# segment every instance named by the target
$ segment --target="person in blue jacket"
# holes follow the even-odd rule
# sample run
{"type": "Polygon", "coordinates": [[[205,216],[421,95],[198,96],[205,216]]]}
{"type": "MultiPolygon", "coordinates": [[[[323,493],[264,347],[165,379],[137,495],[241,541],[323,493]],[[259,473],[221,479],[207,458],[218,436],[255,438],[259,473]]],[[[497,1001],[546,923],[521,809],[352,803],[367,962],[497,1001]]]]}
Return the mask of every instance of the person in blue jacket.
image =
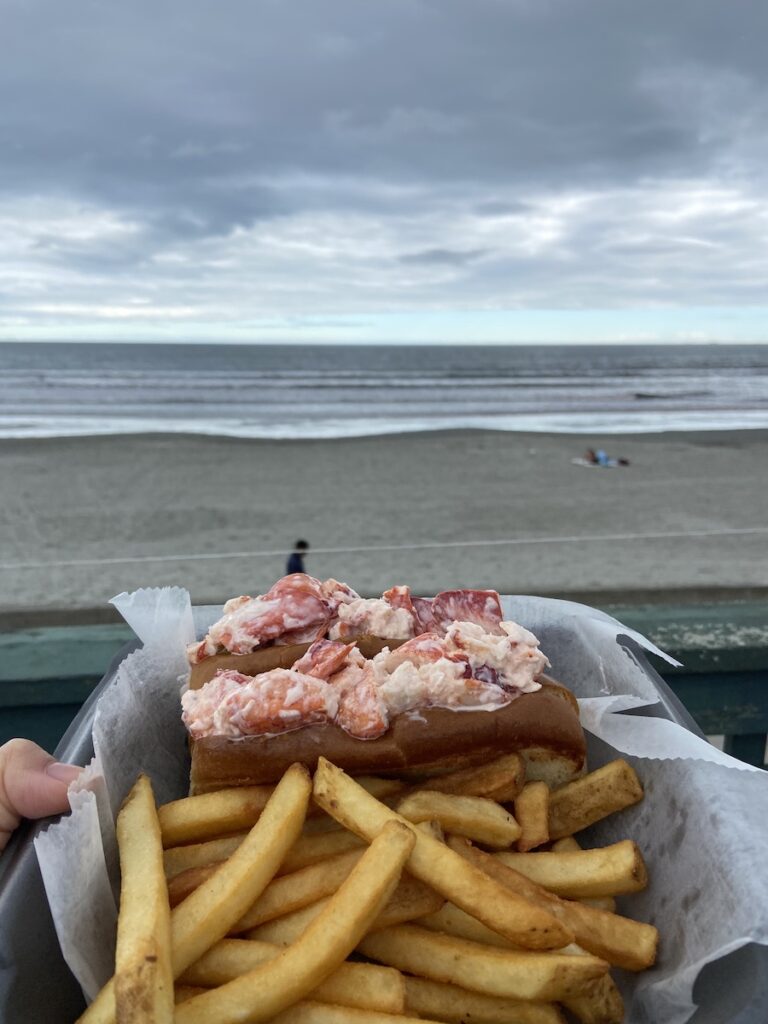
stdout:
{"type": "Polygon", "coordinates": [[[294,545],[294,549],[288,557],[286,568],[286,574],[301,573],[305,573],[304,563],[303,559],[305,554],[309,549],[309,543],[305,540],[297,540],[294,545]]]}

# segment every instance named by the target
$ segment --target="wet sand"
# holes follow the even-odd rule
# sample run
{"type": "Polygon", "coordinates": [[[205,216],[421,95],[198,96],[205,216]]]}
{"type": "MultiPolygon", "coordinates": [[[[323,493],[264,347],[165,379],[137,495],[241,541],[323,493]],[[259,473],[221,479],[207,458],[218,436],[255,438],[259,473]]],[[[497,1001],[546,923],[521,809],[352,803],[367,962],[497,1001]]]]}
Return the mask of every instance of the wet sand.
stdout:
{"type": "Polygon", "coordinates": [[[313,547],[305,567],[315,575],[342,578],[366,595],[403,581],[424,594],[455,586],[487,586],[508,592],[616,599],[676,595],[704,596],[768,588],[768,534],[748,531],[764,527],[768,473],[768,431],[745,431],[597,437],[457,431],[330,441],[261,441],[183,436],[141,436],[0,442],[0,613],[6,622],[42,612],[43,619],[102,618],[109,598],[121,590],[172,583],[188,587],[196,602],[216,602],[234,594],[259,592],[284,571],[285,553],[296,538],[305,536],[313,547]],[[590,445],[630,459],[627,468],[593,469],[571,464],[590,445]]]}

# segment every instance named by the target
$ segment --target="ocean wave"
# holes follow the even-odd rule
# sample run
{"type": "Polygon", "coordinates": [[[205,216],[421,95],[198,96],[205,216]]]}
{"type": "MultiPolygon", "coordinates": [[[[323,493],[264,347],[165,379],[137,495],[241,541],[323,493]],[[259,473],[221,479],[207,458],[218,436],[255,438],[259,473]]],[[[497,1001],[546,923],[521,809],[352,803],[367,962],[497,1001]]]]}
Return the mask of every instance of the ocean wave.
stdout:
{"type": "Polygon", "coordinates": [[[666,413],[637,411],[582,413],[575,412],[508,415],[455,415],[373,420],[366,418],[299,419],[265,422],[242,419],[183,419],[95,417],[0,416],[0,439],[36,439],[67,437],[88,437],[145,434],[178,434],[270,440],[335,439],[461,429],[495,430],[509,432],[607,435],[614,434],[656,433],[675,431],[768,429],[768,410],[677,410],[666,413]]]}

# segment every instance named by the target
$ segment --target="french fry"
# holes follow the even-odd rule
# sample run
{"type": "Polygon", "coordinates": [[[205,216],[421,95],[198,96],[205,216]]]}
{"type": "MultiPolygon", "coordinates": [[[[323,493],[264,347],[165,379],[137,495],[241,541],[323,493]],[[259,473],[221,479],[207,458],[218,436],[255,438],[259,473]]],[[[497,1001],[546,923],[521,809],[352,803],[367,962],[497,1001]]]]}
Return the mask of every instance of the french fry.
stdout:
{"type": "Polygon", "coordinates": [[[616,902],[615,897],[589,897],[581,899],[579,902],[588,907],[612,913],[616,913],[616,902]]]}
{"type": "MultiPolygon", "coordinates": [[[[608,896],[603,897],[585,897],[579,901],[585,905],[612,913],[616,913],[616,902],[615,898],[608,896]]],[[[556,840],[551,845],[550,850],[553,852],[567,852],[583,849],[574,837],[570,836],[556,840]]]]}
{"type": "Polygon", "coordinates": [[[393,822],[381,830],[347,879],[299,939],[275,958],[218,988],[181,1004],[176,1011],[175,1024],[205,1024],[212,1020],[220,1024],[247,1020],[256,1023],[268,1020],[312,991],[344,961],[389,899],[414,845],[414,830],[393,822]]]}
{"type": "Polygon", "coordinates": [[[393,1015],[372,1011],[363,1011],[359,1009],[310,1001],[303,1001],[277,1015],[272,1019],[271,1024],[439,1024],[439,1022],[417,1019],[410,1016],[393,1015]]]}
{"type": "MultiPolygon", "coordinates": [[[[175,978],[222,937],[255,901],[268,883],[301,829],[310,795],[311,783],[306,768],[295,763],[284,775],[249,834],[232,856],[199,888],[171,912],[171,928],[172,970],[175,978]]],[[[114,978],[104,987],[79,1020],[79,1024],[111,1024],[115,1019],[114,978]]]]}
{"type": "MultiPolygon", "coordinates": [[[[593,954],[616,966],[635,971],[650,967],[655,960],[658,941],[658,931],[654,926],[560,898],[500,861],[498,856],[485,853],[463,840],[451,839],[450,844],[453,850],[490,874],[500,883],[548,910],[565,923],[575,936],[575,941],[593,954]]],[[[447,904],[436,916],[461,921],[447,904]]],[[[536,856],[536,854],[519,855],[524,859],[536,856]]]]}
{"type": "Polygon", "coordinates": [[[388,798],[397,796],[405,792],[407,785],[401,780],[394,778],[384,778],[373,776],[355,776],[355,781],[370,794],[378,799],[383,801],[388,798]]]}
{"type": "Polygon", "coordinates": [[[445,902],[439,910],[418,920],[418,926],[426,928],[431,931],[442,933],[473,942],[505,949],[515,948],[513,944],[450,902],[445,902]]]}
{"type": "Polygon", "coordinates": [[[551,1003],[527,1002],[505,999],[471,991],[452,984],[438,982],[416,977],[405,977],[406,998],[405,1011],[423,1017],[432,1017],[450,1024],[465,1024],[470,1021],[474,1024],[565,1024],[565,1020],[559,1009],[551,1003]]]}
{"type": "Polygon", "coordinates": [[[362,849],[365,843],[356,836],[345,829],[339,829],[328,833],[312,836],[300,836],[285,858],[278,872],[279,875],[288,874],[339,854],[355,849],[362,849]]]}
{"type": "Polygon", "coordinates": [[[120,913],[118,917],[114,993],[117,1024],[172,1024],[174,1011],[173,976],[171,966],[171,940],[170,911],[162,859],[162,846],[155,802],[150,781],[146,775],[140,775],[118,815],[116,827],[121,871],[120,913]]]}
{"type": "Polygon", "coordinates": [[[174,976],[178,975],[228,932],[265,890],[285,855],[297,837],[305,814],[309,796],[309,777],[302,765],[293,765],[284,775],[256,824],[238,849],[208,880],[172,912],[172,933],[174,976]]]}
{"type": "Polygon", "coordinates": [[[619,759],[553,791],[550,798],[549,827],[550,836],[554,839],[570,836],[609,815],[639,802],[643,797],[643,789],[635,772],[626,761],[619,759]]]}
{"type": "Polygon", "coordinates": [[[233,788],[181,799],[166,804],[159,808],[158,812],[164,848],[197,842],[250,828],[258,819],[274,789],[271,785],[233,788]]]}
{"type": "MultiPolygon", "coordinates": [[[[598,910],[607,910],[611,913],[616,913],[616,902],[612,896],[586,896],[579,901],[587,906],[593,906],[598,910]]],[[[568,853],[573,850],[581,850],[582,848],[577,841],[571,836],[567,836],[563,839],[558,839],[550,846],[550,850],[554,853],[568,853]]]]}
{"type": "MultiPolygon", "coordinates": [[[[357,840],[355,849],[329,857],[289,874],[283,874],[273,879],[255,903],[232,930],[234,933],[247,930],[272,919],[299,909],[333,893],[347,876],[364,852],[363,844],[357,840]]],[[[176,906],[215,873],[221,864],[211,864],[205,867],[188,869],[169,882],[168,891],[171,906],[176,906]]]]}
{"type": "MultiPolygon", "coordinates": [[[[623,1017],[623,1006],[620,994],[608,973],[588,983],[581,995],[562,1001],[585,1024],[621,1024],[623,1017]]],[[[419,926],[448,935],[473,942],[509,949],[510,944],[461,910],[448,903],[438,912],[418,921],[419,926]]],[[[562,954],[585,955],[585,951],[579,946],[571,945],[559,951],[562,954]]]]}
{"type": "Polygon", "coordinates": [[[175,907],[210,877],[225,861],[221,860],[204,866],[188,868],[177,875],[168,882],[168,895],[170,906],[175,907]]]}
{"type": "Polygon", "coordinates": [[[624,1005],[620,992],[608,974],[603,977],[589,984],[581,995],[568,998],[563,1001],[563,1005],[583,1024],[622,1024],[624,1017],[624,1005]]]}
{"type": "MultiPolygon", "coordinates": [[[[424,883],[404,873],[388,902],[371,926],[371,931],[415,920],[436,912],[443,904],[443,898],[424,883]]],[[[257,927],[244,934],[245,938],[285,945],[289,945],[301,935],[309,924],[328,903],[329,897],[316,903],[257,927]]]]}
{"type": "Polygon", "coordinates": [[[576,899],[599,896],[611,896],[640,891],[647,886],[647,872],[639,850],[632,840],[623,840],[607,847],[563,853],[551,852],[520,853],[504,851],[492,854],[503,863],[558,895],[576,899]]]}
{"type": "MultiPolygon", "coordinates": [[[[328,824],[320,836],[300,836],[286,855],[278,873],[285,874],[339,853],[364,846],[361,841],[344,828],[340,828],[338,822],[324,813],[323,818],[328,824]]],[[[220,839],[211,839],[201,843],[190,843],[185,846],[174,846],[163,852],[166,877],[169,881],[190,868],[207,866],[227,859],[235,852],[248,834],[246,830],[220,839]]]]}
{"type": "Polygon", "coordinates": [[[316,812],[315,816],[306,820],[302,831],[302,836],[308,838],[340,831],[341,827],[337,821],[327,814],[316,812]]]}
{"type": "Polygon", "coordinates": [[[434,791],[459,795],[484,797],[501,803],[513,801],[523,787],[525,779],[525,762],[519,754],[508,754],[500,757],[486,764],[473,768],[464,769],[448,774],[429,779],[419,784],[419,789],[434,791]]]}
{"type": "Polygon", "coordinates": [[[514,817],[497,803],[482,797],[460,796],[433,791],[420,790],[407,796],[396,805],[397,813],[413,823],[436,820],[446,832],[466,837],[495,848],[507,848],[520,837],[521,829],[514,817]]]}
{"type": "Polygon", "coordinates": [[[179,985],[177,984],[174,989],[174,996],[175,1004],[178,1004],[197,995],[201,994],[208,990],[204,987],[198,986],[179,985]]]}
{"type": "Polygon", "coordinates": [[[253,905],[230,930],[235,933],[243,932],[292,911],[300,909],[334,893],[348,876],[364,854],[363,848],[343,853],[288,875],[281,876],[272,881],[253,905]]]}
{"type": "Polygon", "coordinates": [[[170,881],[186,870],[203,867],[226,860],[238,847],[249,832],[245,830],[223,838],[209,840],[199,843],[179,846],[166,849],[163,855],[166,878],[170,881]]]}
{"type": "Polygon", "coordinates": [[[367,839],[372,839],[388,820],[400,821],[408,827],[417,838],[408,866],[410,873],[426,882],[445,897],[521,947],[535,949],[556,949],[572,941],[572,933],[548,913],[520,898],[491,879],[487,874],[471,865],[444,844],[409,823],[367,793],[342,771],[321,756],[314,780],[314,799],[347,828],[367,839]]]}
{"type": "MultiPolygon", "coordinates": [[[[405,987],[402,975],[395,969],[373,964],[344,962],[312,992],[312,1000],[395,1014],[403,1014],[405,1007],[405,987]]],[[[180,980],[183,984],[212,988],[226,983],[282,953],[283,947],[269,943],[236,939],[225,939],[216,944],[199,960],[184,972],[180,980]]]]}
{"type": "MultiPolygon", "coordinates": [[[[587,897],[583,898],[579,901],[585,905],[598,909],[614,913],[616,912],[616,901],[614,897],[606,896],[602,897],[587,897]]],[[[577,840],[571,836],[559,839],[552,843],[550,849],[553,852],[568,852],[582,849],[577,840]]]]}
{"type": "MultiPolygon", "coordinates": [[[[348,850],[361,849],[365,844],[354,834],[340,827],[334,822],[335,830],[320,835],[301,835],[286,856],[278,871],[278,875],[288,874],[348,850]]],[[[163,853],[166,876],[170,882],[188,871],[214,866],[231,856],[248,833],[242,832],[225,838],[206,841],[202,843],[170,848],[163,853]]],[[[168,885],[173,904],[179,902],[185,896],[176,896],[177,891],[192,891],[203,879],[204,875],[195,876],[190,874],[186,880],[178,882],[176,886],[168,885]]]]}
{"type": "Polygon", "coordinates": [[[487,946],[443,934],[434,933],[415,925],[401,925],[370,934],[358,944],[358,948],[365,956],[412,974],[432,980],[457,984],[464,988],[507,999],[549,1001],[561,1000],[581,993],[588,982],[600,977],[608,971],[608,963],[589,955],[575,956],[554,952],[532,952],[487,946]]]}
{"type": "Polygon", "coordinates": [[[580,850],[583,848],[574,837],[570,836],[569,837],[565,837],[552,842],[550,848],[551,852],[570,852],[580,850]]]}
{"type": "Polygon", "coordinates": [[[517,850],[526,852],[549,841],[549,805],[550,793],[549,788],[544,781],[527,782],[523,789],[514,802],[515,814],[521,830],[521,834],[517,842],[517,850]]]}

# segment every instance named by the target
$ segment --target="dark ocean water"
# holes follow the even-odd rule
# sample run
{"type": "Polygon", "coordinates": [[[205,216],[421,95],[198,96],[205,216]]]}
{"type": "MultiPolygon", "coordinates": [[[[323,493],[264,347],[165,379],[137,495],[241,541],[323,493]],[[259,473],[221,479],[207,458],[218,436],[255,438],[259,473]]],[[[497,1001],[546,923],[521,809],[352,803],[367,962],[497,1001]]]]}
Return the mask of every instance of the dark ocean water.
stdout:
{"type": "Polygon", "coordinates": [[[265,438],[336,437],[460,427],[592,433],[768,427],[768,345],[546,346],[270,346],[42,343],[0,343],[0,437],[43,437],[138,432],[185,432],[265,438]]]}

